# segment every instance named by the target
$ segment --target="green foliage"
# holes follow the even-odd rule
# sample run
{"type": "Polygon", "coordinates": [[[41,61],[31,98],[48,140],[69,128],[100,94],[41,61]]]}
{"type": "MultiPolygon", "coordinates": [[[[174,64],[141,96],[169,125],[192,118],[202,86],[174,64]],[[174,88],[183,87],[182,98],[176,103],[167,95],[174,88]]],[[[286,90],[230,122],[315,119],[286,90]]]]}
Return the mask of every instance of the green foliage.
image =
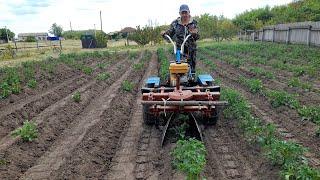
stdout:
{"type": "Polygon", "coordinates": [[[286,23],[296,22],[311,21],[320,21],[320,5],[318,0],[298,0],[293,2],[286,5],[276,6],[272,8],[268,6],[263,8],[253,9],[249,11],[246,11],[236,16],[233,21],[236,25],[242,29],[258,29],[262,28],[262,26],[266,25],[286,23]]]}
{"type": "Polygon", "coordinates": [[[261,77],[265,77],[269,79],[274,79],[274,75],[270,72],[263,69],[259,67],[252,67],[248,70],[253,73],[254,73],[254,74],[259,76],[261,77]]]}
{"type": "Polygon", "coordinates": [[[84,66],[83,65],[82,70],[85,74],[90,75],[93,73],[93,68],[92,68],[88,66],[84,66]]]}
{"type": "Polygon", "coordinates": [[[307,149],[298,144],[293,142],[289,142],[278,139],[275,134],[275,126],[271,124],[264,125],[259,119],[252,116],[250,110],[249,106],[245,99],[235,90],[227,88],[224,88],[221,93],[221,100],[226,100],[230,103],[224,111],[224,114],[230,119],[234,119],[239,121],[240,126],[243,130],[248,141],[252,142],[256,142],[260,144],[263,148],[266,157],[270,159],[274,164],[280,165],[281,169],[281,177],[288,180],[295,179],[299,179],[303,180],[310,179],[319,179],[320,172],[316,169],[311,168],[307,163],[307,161],[303,155],[307,150],[307,149]]]}
{"type": "Polygon", "coordinates": [[[12,92],[10,87],[8,83],[6,82],[2,82],[0,85],[1,94],[0,97],[2,99],[7,98],[12,92]]]}
{"type": "Polygon", "coordinates": [[[37,84],[37,81],[34,79],[32,79],[28,81],[27,84],[28,87],[33,89],[36,88],[37,84]]]}
{"type": "Polygon", "coordinates": [[[288,86],[291,87],[300,87],[305,90],[308,91],[310,91],[312,89],[312,85],[309,83],[304,83],[299,80],[299,78],[291,78],[288,83],[288,86]]]}
{"type": "Polygon", "coordinates": [[[0,61],[1,59],[5,60],[8,59],[12,59],[16,56],[16,52],[11,45],[7,45],[3,51],[1,51],[0,56],[0,61]]]}
{"type": "Polygon", "coordinates": [[[96,38],[95,36],[97,43],[97,47],[99,48],[103,48],[107,47],[108,38],[106,33],[104,32],[98,31],[100,32],[96,32],[96,38]]]}
{"type": "Polygon", "coordinates": [[[36,40],[35,36],[27,36],[25,40],[25,42],[36,42],[36,40]]]}
{"type": "Polygon", "coordinates": [[[206,150],[204,145],[202,142],[192,138],[188,139],[190,140],[180,140],[178,141],[176,146],[172,152],[170,153],[173,157],[173,166],[177,168],[179,170],[187,174],[187,179],[190,180],[195,180],[199,179],[200,174],[204,169],[206,162],[206,150]]]}
{"type": "Polygon", "coordinates": [[[133,69],[137,71],[142,70],[144,66],[144,63],[142,62],[138,63],[137,63],[133,65],[133,69]]]}
{"type": "Polygon", "coordinates": [[[271,143],[263,148],[267,151],[266,156],[271,160],[273,164],[281,165],[293,163],[299,161],[297,162],[302,161],[303,154],[306,150],[306,149],[302,147],[302,146],[292,142],[289,142],[281,140],[275,140],[271,143]]]}
{"type": "Polygon", "coordinates": [[[141,45],[145,45],[151,43],[149,42],[154,42],[152,43],[157,44],[161,42],[162,38],[160,34],[161,30],[161,27],[157,26],[156,27],[150,26],[146,26],[141,28],[140,26],[137,26],[136,31],[128,35],[128,39],[134,41],[138,44],[141,45]]]}
{"type": "Polygon", "coordinates": [[[230,19],[225,18],[224,16],[219,16],[221,17],[211,15],[207,13],[194,17],[198,21],[198,25],[200,30],[200,37],[204,39],[207,38],[212,38],[216,40],[217,41],[227,40],[231,40],[236,34],[237,33],[237,29],[230,19]]]}
{"type": "Polygon", "coordinates": [[[81,100],[81,93],[78,91],[77,91],[72,95],[72,99],[76,102],[79,103],[81,100]]]}
{"type": "Polygon", "coordinates": [[[56,35],[54,36],[61,37],[62,35],[63,30],[62,26],[58,25],[55,23],[53,24],[52,25],[49,31],[50,33],[56,35]]]}
{"type": "Polygon", "coordinates": [[[20,138],[24,141],[32,141],[36,138],[38,137],[38,132],[36,124],[33,122],[28,120],[24,122],[22,127],[20,127],[14,131],[13,131],[11,135],[14,137],[22,137],[20,138]]]}
{"type": "Polygon", "coordinates": [[[110,79],[110,74],[108,73],[99,73],[97,76],[97,80],[102,81],[104,81],[108,79],[109,77],[110,79]]]}
{"type": "Polygon", "coordinates": [[[158,61],[160,62],[160,66],[159,73],[162,80],[168,79],[167,78],[169,74],[169,67],[170,63],[166,56],[165,51],[163,48],[159,48],[157,49],[158,61]]]}
{"type": "Polygon", "coordinates": [[[0,28],[0,40],[7,40],[7,32],[8,34],[9,39],[13,39],[15,35],[15,33],[14,33],[9,29],[4,28],[0,28]]]}
{"type": "Polygon", "coordinates": [[[123,80],[122,86],[122,90],[129,92],[131,92],[133,90],[134,86],[135,85],[131,82],[127,80],[125,80],[124,82],[123,80]]]}
{"type": "Polygon", "coordinates": [[[260,79],[256,79],[252,78],[253,79],[247,79],[243,77],[240,77],[239,80],[240,82],[249,88],[250,92],[255,93],[261,92],[261,91],[263,88],[262,81],[260,79]]]}
{"type": "Polygon", "coordinates": [[[137,51],[129,51],[129,59],[133,60],[138,58],[139,54],[137,51]]]}
{"type": "Polygon", "coordinates": [[[109,64],[105,63],[98,63],[97,66],[99,69],[103,69],[109,64]]]}
{"type": "Polygon", "coordinates": [[[276,108],[281,106],[283,105],[288,106],[294,109],[296,109],[300,107],[298,100],[292,95],[286,92],[287,91],[282,91],[270,90],[266,92],[267,96],[268,97],[270,101],[272,106],[276,108]]]}
{"type": "Polygon", "coordinates": [[[303,117],[305,120],[309,120],[319,125],[320,125],[320,106],[303,106],[302,108],[298,109],[298,111],[299,115],[303,117]]]}

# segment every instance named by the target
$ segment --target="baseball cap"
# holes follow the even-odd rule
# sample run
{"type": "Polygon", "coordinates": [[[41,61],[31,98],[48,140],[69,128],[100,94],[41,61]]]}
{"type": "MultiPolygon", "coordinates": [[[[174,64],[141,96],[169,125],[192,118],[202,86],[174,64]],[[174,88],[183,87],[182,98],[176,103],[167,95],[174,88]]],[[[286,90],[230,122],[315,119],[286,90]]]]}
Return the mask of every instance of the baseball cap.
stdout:
{"type": "Polygon", "coordinates": [[[180,6],[179,12],[187,11],[190,12],[188,5],[184,4],[180,6]]]}

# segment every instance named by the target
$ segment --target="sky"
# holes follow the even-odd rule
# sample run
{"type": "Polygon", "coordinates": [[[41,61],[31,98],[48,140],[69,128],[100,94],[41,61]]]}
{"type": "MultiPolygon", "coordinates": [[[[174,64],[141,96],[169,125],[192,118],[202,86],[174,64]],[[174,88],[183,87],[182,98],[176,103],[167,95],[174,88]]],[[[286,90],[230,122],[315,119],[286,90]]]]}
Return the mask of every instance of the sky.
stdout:
{"type": "Polygon", "coordinates": [[[39,32],[48,32],[52,24],[55,23],[62,26],[64,30],[70,30],[70,21],[73,30],[78,30],[93,29],[95,25],[97,29],[100,29],[99,11],[102,11],[103,31],[110,32],[120,30],[125,27],[135,27],[138,25],[145,25],[151,21],[159,25],[171,23],[174,19],[178,17],[178,9],[181,4],[188,4],[192,15],[199,15],[205,13],[209,13],[215,15],[223,15],[229,18],[233,18],[238,14],[246,10],[259,7],[281,5],[291,2],[293,0],[155,0],[68,0],[0,0],[0,28],[6,27],[13,31],[17,36],[18,33],[39,32]]]}

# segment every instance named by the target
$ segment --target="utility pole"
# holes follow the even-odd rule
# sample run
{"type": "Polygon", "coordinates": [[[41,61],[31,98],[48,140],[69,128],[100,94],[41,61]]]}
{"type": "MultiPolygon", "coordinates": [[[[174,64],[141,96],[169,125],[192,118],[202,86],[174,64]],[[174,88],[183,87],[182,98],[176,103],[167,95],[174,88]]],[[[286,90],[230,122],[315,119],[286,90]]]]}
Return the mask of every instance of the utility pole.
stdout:
{"type": "Polygon", "coordinates": [[[71,33],[73,30],[72,29],[72,25],[70,20],[70,27],[71,33]]]}
{"type": "Polygon", "coordinates": [[[102,20],[101,9],[100,12],[100,19],[101,29],[101,33],[102,31],[102,20]]]}
{"type": "Polygon", "coordinates": [[[5,25],[6,34],[8,43],[9,43],[9,38],[7,28],[5,25]]]}

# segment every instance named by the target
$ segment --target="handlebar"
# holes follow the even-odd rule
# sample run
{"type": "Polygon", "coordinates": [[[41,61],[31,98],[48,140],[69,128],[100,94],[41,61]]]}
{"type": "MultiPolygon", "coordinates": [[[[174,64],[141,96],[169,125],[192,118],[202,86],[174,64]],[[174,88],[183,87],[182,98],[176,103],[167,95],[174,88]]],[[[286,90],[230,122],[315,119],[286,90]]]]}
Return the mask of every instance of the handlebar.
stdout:
{"type": "MultiPolygon", "coordinates": [[[[185,53],[184,52],[184,46],[186,42],[191,36],[191,34],[190,34],[187,36],[186,37],[183,42],[181,46],[181,54],[185,53]]],[[[174,54],[176,54],[177,50],[176,44],[174,43],[170,36],[166,34],[165,36],[166,36],[173,45],[174,47],[174,54]]]]}

